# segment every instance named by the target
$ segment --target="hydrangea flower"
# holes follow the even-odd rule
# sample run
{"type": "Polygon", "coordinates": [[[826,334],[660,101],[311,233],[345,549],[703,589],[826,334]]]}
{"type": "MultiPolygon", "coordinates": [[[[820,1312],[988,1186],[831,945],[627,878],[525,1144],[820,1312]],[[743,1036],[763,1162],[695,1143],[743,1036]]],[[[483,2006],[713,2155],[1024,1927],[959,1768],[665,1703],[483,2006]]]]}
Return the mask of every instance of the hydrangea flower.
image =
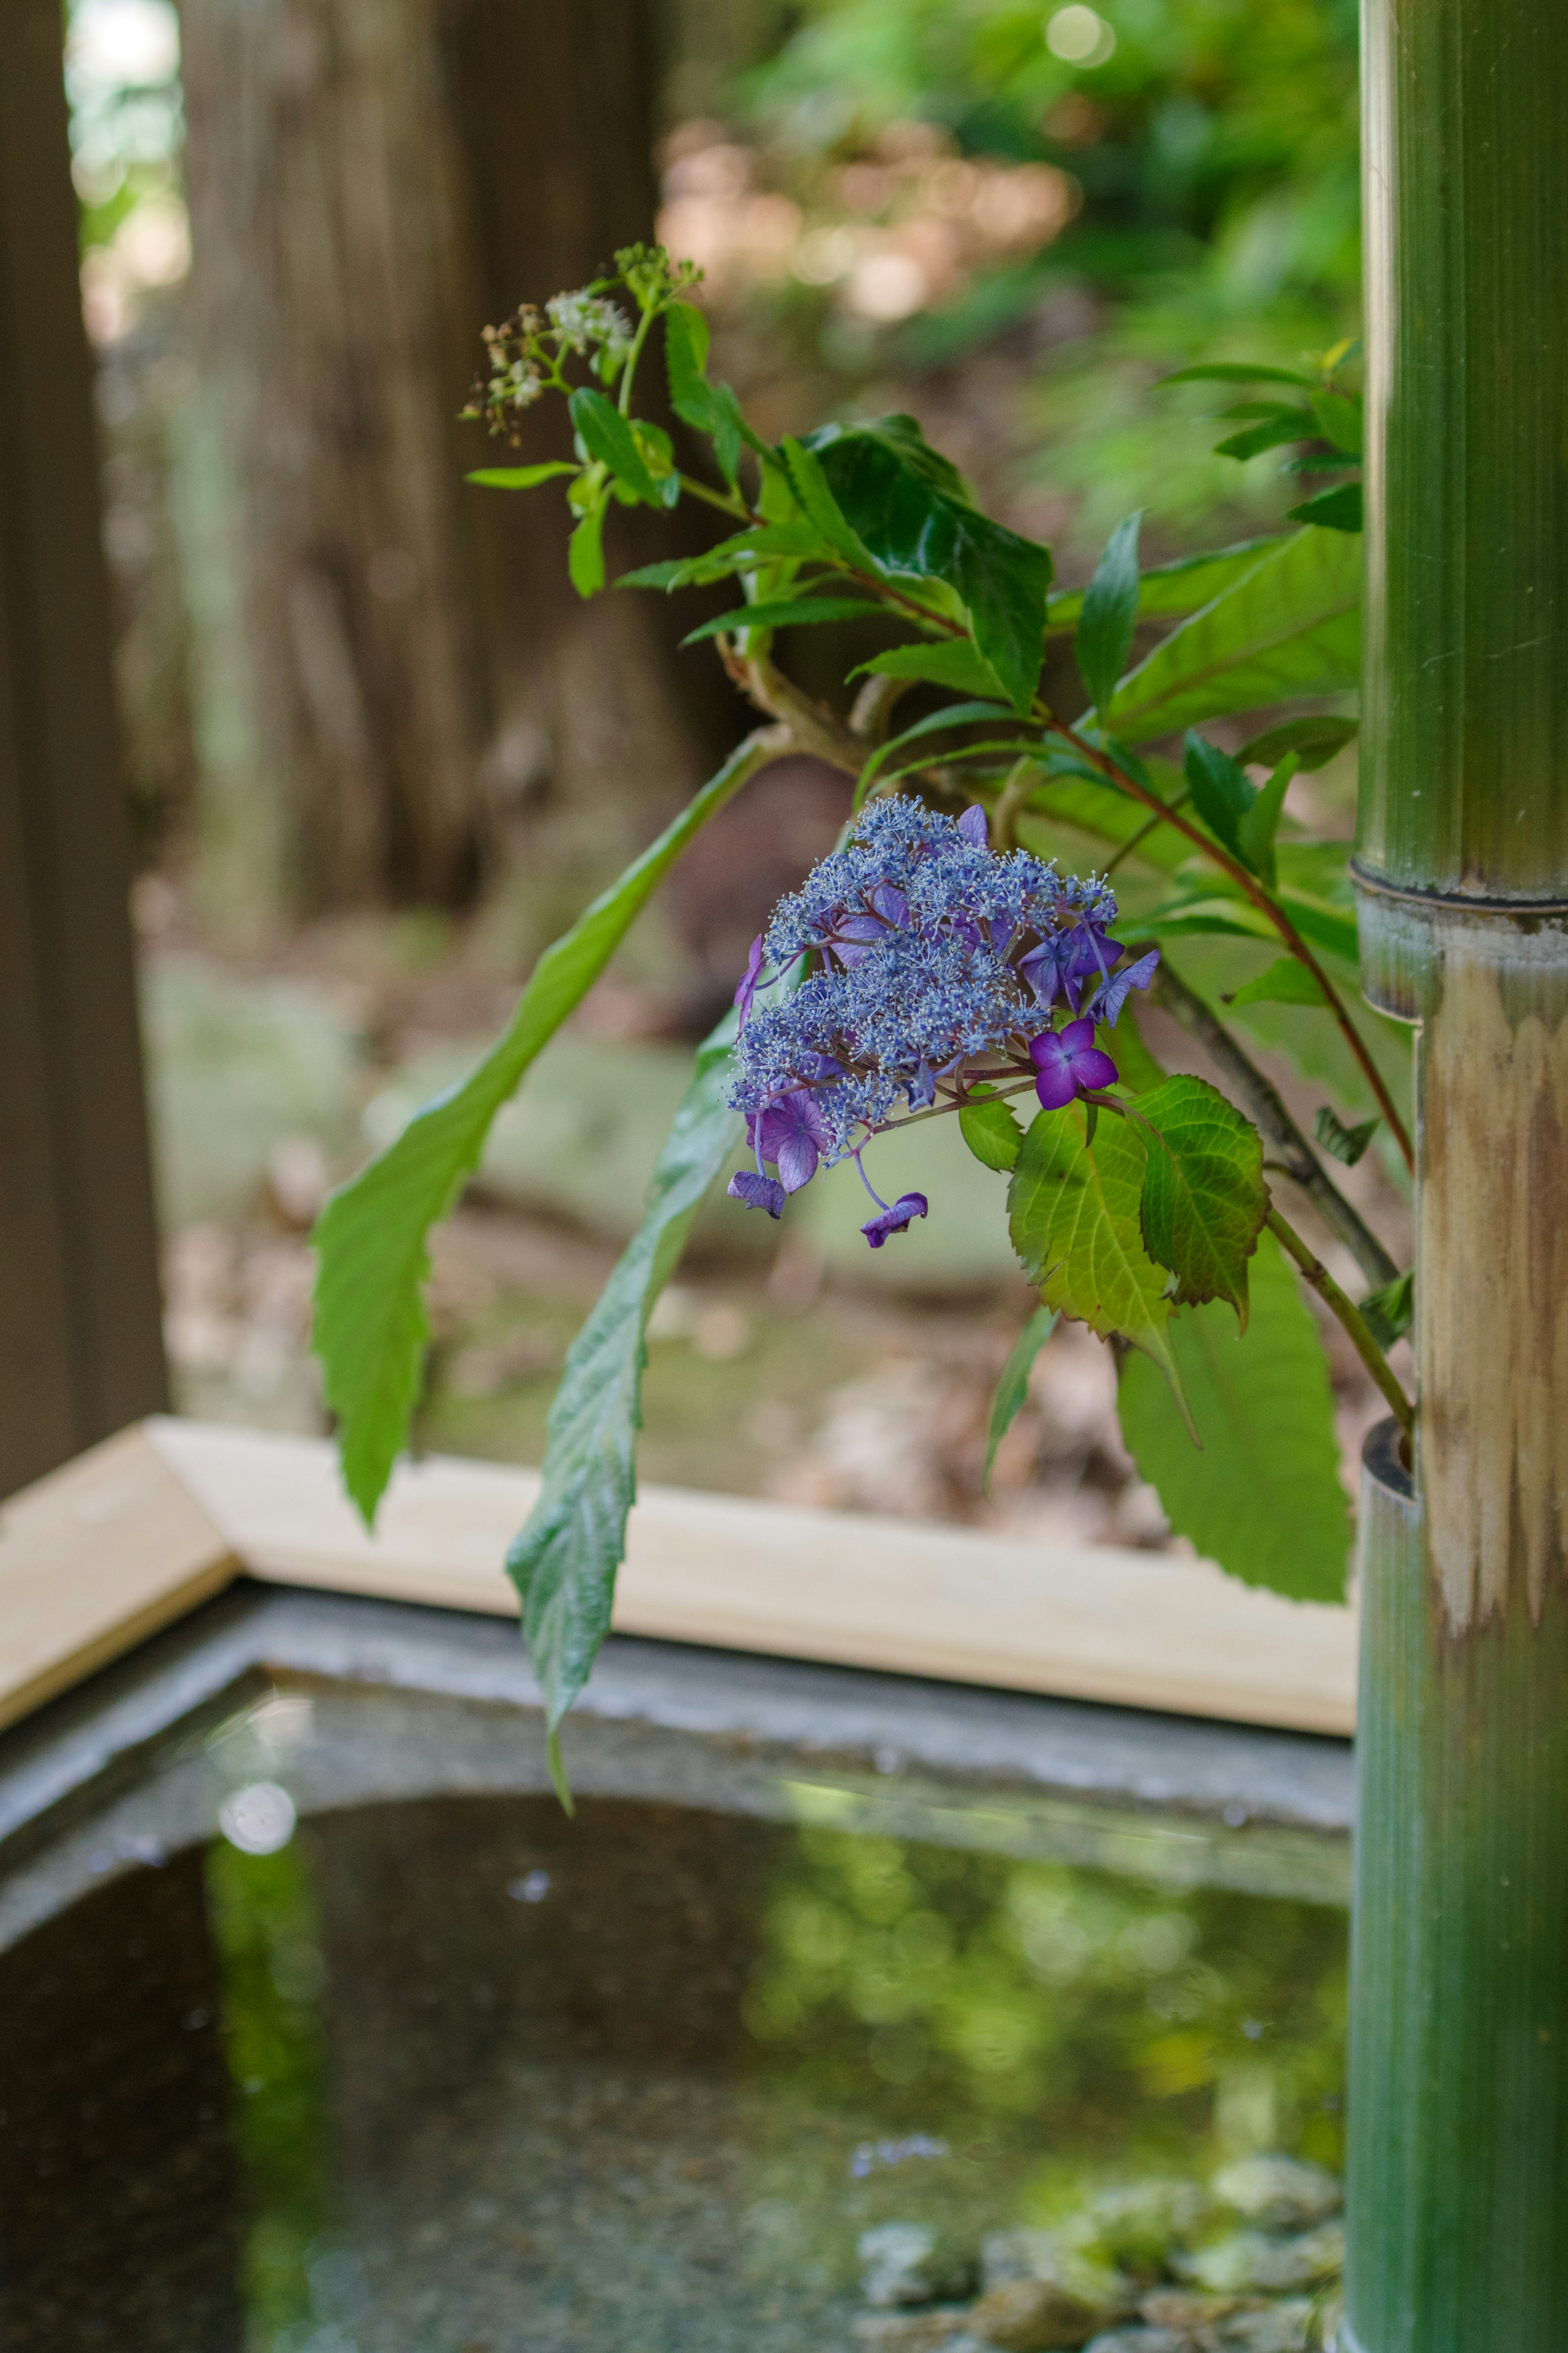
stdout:
{"type": "MultiPolygon", "coordinates": [[[[1043,1103],[1058,1104],[1117,1081],[1115,1062],[1092,1042],[1097,1020],[1113,1024],[1131,987],[1147,987],[1159,959],[1157,950],[1118,975],[1123,949],[1108,935],[1118,906],[1104,882],[1068,876],[1026,851],[992,852],[981,807],[954,819],[902,795],[873,803],[847,841],[781,902],[766,933],[753,945],[735,999],[741,1013],[731,1103],[744,1113],[757,1170],[731,1180],[731,1195],[779,1215],[783,1198],[838,1161],[904,1116],[960,1109],[974,1086],[1035,1085],[1043,1103]],[[805,959],[806,976],[792,994],[758,999],[805,959]],[[1058,999],[1072,1018],[1058,1028],[1058,999]]],[[[872,1191],[879,1212],[862,1229],[874,1249],[929,1210],[924,1195],[910,1192],[889,1206],[872,1191]]]]}

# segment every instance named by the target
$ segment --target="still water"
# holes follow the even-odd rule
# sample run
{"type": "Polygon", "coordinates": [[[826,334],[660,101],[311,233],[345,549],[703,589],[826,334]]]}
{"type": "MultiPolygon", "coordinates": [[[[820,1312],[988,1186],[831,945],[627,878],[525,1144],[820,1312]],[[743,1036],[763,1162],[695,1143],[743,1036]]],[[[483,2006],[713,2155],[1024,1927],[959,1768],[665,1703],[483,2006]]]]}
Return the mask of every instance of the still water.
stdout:
{"type": "Polygon", "coordinates": [[[265,1854],[222,1841],[107,1883],[0,1960],[0,2348],[16,2353],[829,2353],[850,2347],[859,2232],[886,2220],[938,2221],[960,2237],[1052,2216],[1085,2187],[1271,2147],[1339,2165],[1346,1920],[1337,1909],[921,1843],[657,1806],[587,1799],[572,1823],[544,1799],[445,1799],[323,1813],[265,1854]]]}

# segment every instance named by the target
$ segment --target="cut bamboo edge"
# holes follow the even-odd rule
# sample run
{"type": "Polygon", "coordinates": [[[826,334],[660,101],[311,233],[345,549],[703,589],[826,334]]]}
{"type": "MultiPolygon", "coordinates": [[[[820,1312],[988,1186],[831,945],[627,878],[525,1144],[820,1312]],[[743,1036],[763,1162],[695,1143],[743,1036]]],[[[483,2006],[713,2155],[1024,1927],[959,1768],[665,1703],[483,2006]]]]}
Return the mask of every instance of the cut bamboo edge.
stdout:
{"type": "MultiPolygon", "coordinates": [[[[1356,1639],[1348,1608],[1293,1601],[1234,1581],[1210,1564],[1113,1546],[1037,1544],[948,1528],[649,1486],[635,1506],[613,1620],[618,1633],[1338,1736],[1353,1730],[1356,1639]]],[[[0,1505],[0,1727],[15,1723],[211,1599],[237,1577],[457,1610],[515,1616],[519,1604],[502,1567],[507,1547],[538,1496],[534,1472],[438,1456],[399,1466],[372,1535],[343,1494],[331,1442],[155,1417],[124,1430],[0,1505]]]]}

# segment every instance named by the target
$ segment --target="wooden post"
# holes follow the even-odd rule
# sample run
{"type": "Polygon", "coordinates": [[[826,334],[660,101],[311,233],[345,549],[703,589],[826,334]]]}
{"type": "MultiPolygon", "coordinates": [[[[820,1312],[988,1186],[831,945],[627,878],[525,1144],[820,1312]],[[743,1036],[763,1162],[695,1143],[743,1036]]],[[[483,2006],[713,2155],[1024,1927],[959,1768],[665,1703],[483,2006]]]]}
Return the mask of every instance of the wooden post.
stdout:
{"type": "Polygon", "coordinates": [[[1558,2353],[1568,2341],[1568,243],[1567,16],[1558,0],[1367,0],[1364,60],[1369,382],[1367,667],[1359,852],[1363,976],[1373,1001],[1419,1024],[1415,1302],[1419,1404],[1413,1480],[1401,1470],[1385,1429],[1369,1443],[1363,1487],[1360,1791],[1352,2019],[1347,2353],[1558,2353]]]}
{"type": "Polygon", "coordinates": [[[79,308],[76,203],[69,176],[58,0],[16,0],[8,14],[0,92],[0,1494],[7,1493],[164,1400],[153,1209],[129,926],[127,830],[116,739],[89,358],[79,308]]]}

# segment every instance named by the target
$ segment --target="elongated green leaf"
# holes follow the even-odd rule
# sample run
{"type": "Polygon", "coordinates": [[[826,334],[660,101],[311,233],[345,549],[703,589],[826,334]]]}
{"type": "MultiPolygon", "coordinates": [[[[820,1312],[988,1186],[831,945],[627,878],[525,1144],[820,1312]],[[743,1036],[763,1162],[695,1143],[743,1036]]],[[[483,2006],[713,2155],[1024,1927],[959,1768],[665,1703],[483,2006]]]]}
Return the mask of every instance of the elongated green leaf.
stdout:
{"type": "Polygon", "coordinates": [[[468,1079],[422,1109],[393,1143],[326,1203],[314,1237],[319,1258],[312,1345],[321,1360],[326,1399],[336,1418],[345,1485],[366,1520],[371,1519],[402,1444],[421,1380],[427,1330],[422,1290],[428,1271],[426,1232],[448,1209],[477,1165],[494,1115],[517,1088],[528,1066],[605,967],[634,920],[688,843],[772,754],[772,747],[749,738],[673,823],[542,957],[505,1033],[468,1079]]]}
{"type": "Polygon", "coordinates": [[[1170,1314],[1165,1272],[1148,1257],[1138,1223],[1146,1154],[1142,1138],[1127,1118],[1102,1117],[1091,1146],[1088,1140],[1084,1108],[1075,1103],[1058,1112],[1040,1112],[1026,1133],[1009,1189],[1009,1223],[1014,1247],[1046,1305],[1086,1324],[1101,1337],[1120,1335],[1161,1367],[1180,1396],[1180,1378],[1166,1335],[1170,1314]]]}
{"type": "Polygon", "coordinates": [[[572,393],[569,406],[574,427],[593,457],[607,466],[618,483],[644,502],[658,507],[672,507],[679,498],[679,480],[673,471],[658,477],[651,470],[633,427],[604,393],[593,387],[580,387],[572,393]]]}
{"type": "Polygon", "coordinates": [[[1349,1508],[1340,1480],[1333,1397],[1319,1332],[1279,1245],[1266,1230],[1252,1265],[1252,1315],[1244,1335],[1221,1304],[1178,1312],[1171,1320],[1170,1339],[1204,1440],[1201,1452],[1191,1445],[1165,1384],[1146,1362],[1130,1354],[1122,1366],[1119,1401],[1123,1436],[1142,1476],[1155,1487],[1173,1528],[1234,1577],[1301,1600],[1342,1600],[1350,1545],[1349,1508]]]}
{"type": "Polygon", "coordinates": [[[587,598],[602,590],[606,580],[603,546],[604,505],[599,502],[583,516],[572,532],[568,545],[568,567],[570,581],[579,596],[587,598]]]}
{"type": "Polygon", "coordinates": [[[1320,1107],[1313,1124],[1316,1141],[1337,1160],[1346,1166],[1354,1166],[1364,1155],[1381,1124],[1381,1117],[1373,1117],[1352,1128],[1346,1128],[1328,1104],[1320,1107]]]}
{"type": "Polygon", "coordinates": [[[518,468],[492,468],[478,470],[466,475],[465,480],[477,485],[518,491],[530,489],[557,476],[574,474],[580,470],[574,464],[564,461],[548,461],[518,468]]]}
{"type": "Polygon", "coordinates": [[[1011,722],[1010,705],[989,701],[966,701],[926,715],[880,745],[862,771],[861,786],[862,793],[881,769],[901,748],[923,737],[947,730],[968,727],[983,723],[1011,722]]]}
{"type": "Polygon", "coordinates": [[[1273,770],[1288,754],[1294,754],[1300,772],[1313,772],[1322,767],[1359,733],[1357,721],[1326,714],[1283,723],[1245,744],[1234,755],[1241,766],[1259,765],[1273,770]]]}
{"type": "Polygon", "coordinates": [[[826,596],[763,601],[728,612],[691,630],[680,642],[688,646],[721,633],[745,628],[773,628],[846,620],[886,614],[886,607],[863,599],[826,596]]]}
{"type": "Polygon", "coordinates": [[[1301,440],[1315,433],[1312,413],[1303,408],[1281,408],[1215,445],[1215,454],[1245,461],[1275,447],[1301,440]]]}
{"type": "Polygon", "coordinates": [[[1363,531],[1363,495],[1362,484],[1358,481],[1335,485],[1320,491],[1298,506],[1287,511],[1289,520],[1354,536],[1363,531]]]}
{"type": "Polygon", "coordinates": [[[815,451],[792,437],[786,437],[781,446],[792,487],[809,521],[826,541],[844,560],[859,570],[876,573],[876,562],[841,511],[825,470],[815,451]]]}
{"type": "Polygon", "coordinates": [[[959,1113],[959,1126],[964,1142],[976,1159],[995,1172],[1009,1172],[1016,1165],[1025,1134],[1008,1103],[997,1097],[971,1103],[959,1113]]]}
{"type": "Polygon", "coordinates": [[[1126,519],[1111,535],[1086,593],[1074,646],[1077,663],[1093,710],[1099,712],[1110,702],[1131,652],[1139,605],[1138,543],[1142,512],[1126,519]]]}
{"type": "Polygon", "coordinates": [[[1247,866],[1273,890],[1277,881],[1275,847],[1276,834],[1283,811],[1286,794],[1299,766],[1294,754],[1285,755],[1265,786],[1258,790],[1250,807],[1241,817],[1237,829],[1241,854],[1247,866]]]}
{"type": "Polygon", "coordinates": [[[1194,365],[1159,379],[1162,385],[1210,381],[1226,383],[1279,382],[1314,389],[1316,380],[1310,376],[1275,366],[1225,363],[1194,365]]]}
{"type": "MultiPolygon", "coordinates": [[[[1261,554],[1279,544],[1281,535],[1274,533],[1209,554],[1181,558],[1140,573],[1138,618],[1177,617],[1200,609],[1254,566],[1261,554]]],[[[1054,591],[1047,600],[1047,628],[1049,635],[1078,626],[1087,590],[1054,591]]]]}
{"type": "Polygon", "coordinates": [[[1342,691],[1358,683],[1360,648],[1361,551],[1343,533],[1306,530],[1279,541],[1226,591],[1180,626],[1121,681],[1108,714],[1113,731],[1137,744],[1218,716],[1301,697],[1342,691]]]}
{"type": "Polygon", "coordinates": [[[1193,1075],[1177,1075],[1137,1100],[1138,1117],[1159,1140],[1149,1142],[1141,1209],[1142,1239],[1151,1256],[1175,1275],[1174,1303],[1197,1305],[1217,1299],[1230,1303],[1244,1330],[1248,1317],[1247,1266],[1268,1212],[1268,1196],[1262,1176],[1262,1141],[1256,1128],[1211,1084],[1193,1075]]]}
{"type": "Polygon", "coordinates": [[[1311,406],[1321,435],[1337,449],[1357,459],[1362,457],[1363,443],[1363,410],[1361,399],[1342,394],[1325,392],[1313,396],[1311,406]]]}
{"type": "Polygon", "coordinates": [[[618,576],[617,587],[652,588],[671,591],[689,586],[705,585],[784,559],[826,559],[832,553],[819,532],[806,521],[773,522],[751,528],[693,557],[661,560],[618,576]]]}
{"type": "Polygon", "coordinates": [[[992,665],[1015,709],[1026,712],[1037,683],[1042,655],[1046,602],[1052,573],[1050,552],[996,523],[974,508],[955,469],[926,444],[912,418],[894,417],[856,427],[827,426],[804,438],[816,453],[839,509],[882,574],[942,584],[964,607],[978,651],[992,665]]]}
{"type": "Polygon", "coordinates": [[[1026,1398],[1029,1378],[1035,1361],[1058,1320],[1057,1314],[1042,1304],[1027,1319],[1003,1367],[994,1397],[988,1424],[988,1440],[982,1488],[988,1490],[997,1451],[1026,1398]]]}
{"type": "Polygon", "coordinates": [[[711,438],[721,471],[731,485],[737,480],[742,448],[749,447],[759,455],[765,455],[765,446],[746,421],[736,396],[729,385],[710,383],[705,373],[710,332],[705,315],[692,305],[676,303],[665,312],[667,368],[672,407],[680,419],[711,438]]]}
{"type": "Polygon", "coordinates": [[[679,1260],[703,1197],[742,1139],[744,1123],[727,1104],[736,1018],[731,1013],[700,1050],[695,1073],[654,1172],[645,1218],[571,1347],[549,1419],[549,1436],[540,1499],[508,1554],[507,1568],[521,1595],[523,1632],[545,1705],[553,1777],[563,1802],[568,1802],[556,1740],[559,1722],[585,1683],[610,1623],[616,1576],[625,1552],[626,1519],[636,1493],[636,1456],[648,1314],[679,1260]]]}
{"type": "Polygon", "coordinates": [[[1360,1302],[1361,1313],[1378,1345],[1386,1350],[1412,1331],[1414,1321],[1414,1274],[1408,1271],[1360,1302]]]}
{"type": "Polygon", "coordinates": [[[1293,955],[1277,959],[1267,970],[1224,997],[1226,1005],[1239,1007],[1266,1002],[1323,1007],[1327,1001],[1314,976],[1293,955]]]}
{"type": "Polygon", "coordinates": [[[1188,790],[1195,810],[1210,831],[1237,857],[1248,863],[1242,848],[1240,826],[1256,803],[1257,792],[1240,765],[1226,752],[1190,729],[1184,743],[1184,769],[1188,790]]]}
{"type": "Polygon", "coordinates": [[[968,695],[985,697],[1003,695],[1001,681],[970,638],[957,638],[894,648],[858,666],[851,675],[874,674],[911,681],[922,681],[968,695]]]}

